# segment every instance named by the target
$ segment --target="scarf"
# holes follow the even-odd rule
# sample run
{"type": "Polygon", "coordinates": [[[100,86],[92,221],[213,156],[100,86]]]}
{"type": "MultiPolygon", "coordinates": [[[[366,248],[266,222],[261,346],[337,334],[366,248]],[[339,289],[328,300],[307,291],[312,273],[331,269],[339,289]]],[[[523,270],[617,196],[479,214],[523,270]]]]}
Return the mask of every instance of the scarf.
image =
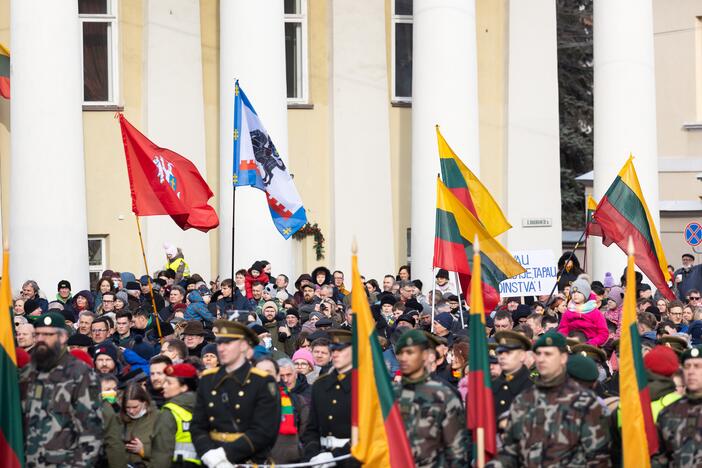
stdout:
{"type": "Polygon", "coordinates": [[[572,300],[568,305],[568,310],[575,311],[579,313],[584,313],[582,314],[588,313],[597,308],[597,304],[595,300],[589,300],[582,304],[575,304],[572,300]]]}
{"type": "Polygon", "coordinates": [[[298,433],[295,421],[294,409],[288,390],[284,386],[280,386],[281,400],[281,422],[279,430],[279,434],[286,435],[294,435],[298,433]]]}

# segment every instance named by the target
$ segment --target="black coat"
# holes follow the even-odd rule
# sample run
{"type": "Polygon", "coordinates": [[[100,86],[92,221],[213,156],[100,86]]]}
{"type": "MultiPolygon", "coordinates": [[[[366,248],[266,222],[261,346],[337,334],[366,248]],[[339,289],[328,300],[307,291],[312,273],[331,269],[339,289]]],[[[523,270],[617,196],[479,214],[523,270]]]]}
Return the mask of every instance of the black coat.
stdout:
{"type": "Polygon", "coordinates": [[[518,394],[531,387],[533,383],[530,378],[530,371],[526,366],[522,366],[514,375],[512,379],[508,379],[504,372],[500,374],[497,378],[492,381],[492,387],[494,398],[496,420],[501,418],[501,416],[509,411],[511,404],[518,394]]]}
{"type": "Polygon", "coordinates": [[[191,426],[192,441],[200,458],[208,451],[223,447],[229,462],[235,464],[249,460],[264,462],[276,440],[281,419],[280,395],[278,385],[271,376],[245,362],[239,369],[228,374],[224,368],[214,368],[204,372],[199,382],[196,403],[191,426]],[[231,442],[214,441],[209,434],[212,430],[224,433],[241,433],[240,437],[231,442]]]}

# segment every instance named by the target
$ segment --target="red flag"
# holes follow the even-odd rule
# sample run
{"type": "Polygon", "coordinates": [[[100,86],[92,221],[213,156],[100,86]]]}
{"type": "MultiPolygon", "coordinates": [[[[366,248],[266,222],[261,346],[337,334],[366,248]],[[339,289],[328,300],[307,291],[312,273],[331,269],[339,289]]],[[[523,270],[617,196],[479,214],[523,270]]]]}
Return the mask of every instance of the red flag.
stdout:
{"type": "Polygon", "coordinates": [[[184,157],[170,150],[158,147],[135,128],[121,114],[119,115],[132,196],[132,210],[138,216],[169,215],[183,231],[192,228],[205,232],[218,226],[219,220],[214,208],[208,205],[208,200],[212,197],[213,193],[193,163],[184,157]]]}

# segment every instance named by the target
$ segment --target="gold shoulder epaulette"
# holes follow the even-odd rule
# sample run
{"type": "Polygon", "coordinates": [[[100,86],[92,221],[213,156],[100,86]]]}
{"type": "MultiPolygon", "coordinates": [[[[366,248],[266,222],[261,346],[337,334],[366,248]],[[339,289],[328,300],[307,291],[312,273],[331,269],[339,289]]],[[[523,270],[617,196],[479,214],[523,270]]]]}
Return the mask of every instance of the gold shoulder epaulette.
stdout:
{"type": "Polygon", "coordinates": [[[250,373],[253,374],[254,374],[260,377],[265,377],[263,378],[270,376],[270,374],[265,371],[262,370],[255,367],[253,367],[250,369],[250,373]]]}
{"type": "Polygon", "coordinates": [[[207,369],[203,371],[202,371],[200,376],[203,377],[207,375],[211,375],[217,373],[219,369],[219,367],[215,367],[213,368],[207,369]]]}

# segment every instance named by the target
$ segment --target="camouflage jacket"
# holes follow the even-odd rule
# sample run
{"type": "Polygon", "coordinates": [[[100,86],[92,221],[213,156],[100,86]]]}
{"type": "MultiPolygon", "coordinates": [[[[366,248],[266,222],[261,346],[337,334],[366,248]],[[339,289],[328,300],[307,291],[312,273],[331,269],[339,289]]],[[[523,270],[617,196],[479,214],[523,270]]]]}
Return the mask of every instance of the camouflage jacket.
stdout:
{"type": "Polygon", "coordinates": [[[537,379],[534,386],[518,395],[511,406],[509,419],[503,440],[504,444],[498,455],[488,466],[495,467],[552,467],[561,466],[576,467],[609,466],[609,457],[610,435],[607,417],[594,392],[583,388],[576,382],[563,375],[554,382],[546,384],[537,379]]]}
{"type": "Polygon", "coordinates": [[[20,379],[22,402],[27,468],[53,466],[90,467],[96,464],[102,441],[102,421],[96,376],[91,369],[64,350],[54,367],[48,372],[39,371],[33,364],[25,366],[22,370],[20,379]]]}
{"type": "Polygon", "coordinates": [[[449,386],[425,376],[415,381],[403,379],[401,383],[394,383],[394,391],[407,432],[416,467],[442,467],[467,466],[467,448],[468,444],[464,409],[460,400],[449,386]]]}
{"type": "Polygon", "coordinates": [[[688,395],[666,407],[659,415],[658,420],[659,444],[659,450],[652,460],[652,466],[672,466],[697,467],[702,466],[702,394],[694,397],[688,395]]]}

